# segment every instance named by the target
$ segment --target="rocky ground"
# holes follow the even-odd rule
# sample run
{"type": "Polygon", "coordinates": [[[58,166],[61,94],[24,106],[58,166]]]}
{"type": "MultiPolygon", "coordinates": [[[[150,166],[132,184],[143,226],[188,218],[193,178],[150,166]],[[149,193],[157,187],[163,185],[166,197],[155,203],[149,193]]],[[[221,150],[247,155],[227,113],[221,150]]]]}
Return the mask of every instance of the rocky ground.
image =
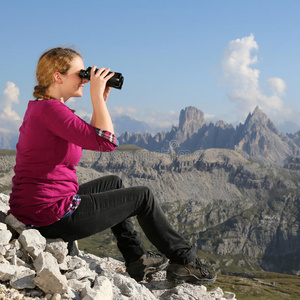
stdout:
{"type": "Polygon", "coordinates": [[[151,281],[138,283],[127,274],[125,266],[123,262],[107,257],[102,258],[80,251],[74,246],[68,253],[68,244],[60,240],[46,240],[36,229],[28,229],[11,215],[7,217],[8,203],[8,196],[0,193],[0,209],[1,213],[0,224],[0,300],[12,299],[19,300],[33,299],[56,300],[62,299],[105,300],[141,299],[150,300],[154,299],[169,300],[187,300],[198,299],[207,300],[236,299],[233,293],[223,291],[218,287],[210,291],[204,286],[197,286],[188,284],[174,285],[169,283],[165,277],[165,271],[158,272],[151,281]]]}

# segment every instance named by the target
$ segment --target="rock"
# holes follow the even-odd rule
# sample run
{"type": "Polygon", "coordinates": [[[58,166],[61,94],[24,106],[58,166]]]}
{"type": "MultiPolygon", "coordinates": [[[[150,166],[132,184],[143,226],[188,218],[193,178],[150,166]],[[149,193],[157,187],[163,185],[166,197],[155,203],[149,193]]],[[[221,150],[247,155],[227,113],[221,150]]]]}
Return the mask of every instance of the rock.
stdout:
{"type": "Polygon", "coordinates": [[[63,263],[68,253],[67,245],[66,241],[65,243],[62,239],[47,239],[46,246],[45,250],[50,253],[56,258],[58,263],[60,264],[63,263]]]}
{"type": "Polygon", "coordinates": [[[35,271],[32,270],[28,268],[24,268],[24,266],[22,269],[20,268],[16,271],[10,280],[10,285],[15,288],[18,289],[34,289],[36,286],[33,281],[33,278],[34,280],[36,274],[35,271]]]}
{"type": "Polygon", "coordinates": [[[45,250],[46,246],[46,239],[40,234],[38,230],[34,229],[27,229],[29,230],[24,230],[20,235],[18,239],[19,241],[27,252],[34,258],[36,258],[39,254],[45,250]]]}
{"type": "Polygon", "coordinates": [[[37,275],[33,282],[46,293],[56,294],[55,293],[63,294],[67,292],[68,288],[67,280],[65,276],[60,273],[59,267],[57,261],[53,256],[53,255],[47,252],[41,252],[35,260],[34,262],[34,266],[37,272],[37,275]]]}
{"type": "Polygon", "coordinates": [[[12,233],[8,230],[0,230],[0,246],[6,245],[10,243],[9,242],[12,237],[12,233]]]}
{"type": "Polygon", "coordinates": [[[93,287],[94,290],[97,290],[99,296],[100,295],[100,300],[109,300],[113,299],[113,290],[111,282],[105,277],[103,276],[97,276],[93,287]]]}
{"type": "Polygon", "coordinates": [[[82,300],[113,300],[113,294],[112,285],[110,281],[106,278],[103,276],[99,276],[95,285],[93,288],[91,288],[87,286],[83,289],[81,294],[82,300]]]}
{"type": "Polygon", "coordinates": [[[9,281],[17,271],[19,267],[17,266],[12,265],[8,264],[1,263],[0,266],[0,280],[3,281],[9,281]]]}
{"type": "Polygon", "coordinates": [[[95,278],[96,274],[95,272],[91,270],[86,267],[82,267],[80,268],[79,268],[67,273],[66,274],[67,279],[75,279],[80,280],[86,278],[95,278]]]}
{"type": "Polygon", "coordinates": [[[10,226],[16,231],[20,234],[25,230],[27,229],[26,225],[19,221],[11,214],[10,214],[6,217],[5,222],[6,224],[10,226]]]}
{"type": "Polygon", "coordinates": [[[234,293],[228,292],[225,291],[223,297],[226,299],[235,299],[236,295],[234,293]]]}

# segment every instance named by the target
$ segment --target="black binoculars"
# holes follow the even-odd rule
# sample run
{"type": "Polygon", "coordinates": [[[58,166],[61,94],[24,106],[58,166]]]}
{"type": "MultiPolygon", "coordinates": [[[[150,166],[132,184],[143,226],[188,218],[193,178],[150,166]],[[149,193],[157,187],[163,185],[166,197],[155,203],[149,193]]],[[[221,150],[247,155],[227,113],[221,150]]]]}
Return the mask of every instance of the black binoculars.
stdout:
{"type": "MultiPolygon", "coordinates": [[[[107,81],[107,86],[109,86],[117,89],[121,89],[123,84],[124,79],[121,73],[117,73],[115,72],[114,76],[107,81]]],[[[90,80],[90,77],[91,67],[89,67],[85,70],[80,70],[79,75],[80,78],[90,80]]],[[[109,72],[108,75],[112,73],[113,72],[109,72]]],[[[98,69],[96,69],[95,72],[96,73],[98,69]]]]}

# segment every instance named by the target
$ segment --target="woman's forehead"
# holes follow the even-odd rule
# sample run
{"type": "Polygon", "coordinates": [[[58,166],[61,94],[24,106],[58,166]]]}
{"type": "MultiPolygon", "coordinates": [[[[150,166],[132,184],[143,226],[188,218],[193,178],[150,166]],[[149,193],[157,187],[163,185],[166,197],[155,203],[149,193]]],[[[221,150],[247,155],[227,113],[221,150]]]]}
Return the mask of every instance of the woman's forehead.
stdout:
{"type": "Polygon", "coordinates": [[[82,58],[79,56],[77,56],[71,61],[70,66],[69,72],[70,71],[77,71],[83,69],[84,69],[84,64],[82,58]]]}

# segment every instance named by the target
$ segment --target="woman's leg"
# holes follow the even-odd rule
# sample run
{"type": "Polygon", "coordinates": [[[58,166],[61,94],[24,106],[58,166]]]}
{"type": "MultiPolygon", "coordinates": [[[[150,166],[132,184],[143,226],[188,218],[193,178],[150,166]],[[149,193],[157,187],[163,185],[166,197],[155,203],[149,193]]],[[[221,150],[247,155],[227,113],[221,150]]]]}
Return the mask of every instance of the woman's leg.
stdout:
{"type": "MultiPolygon", "coordinates": [[[[134,229],[133,222],[129,218],[110,228],[117,239],[117,245],[124,258],[127,262],[134,261],[143,255],[147,251],[143,246],[134,229]]],[[[88,182],[80,185],[78,193],[80,195],[84,195],[100,193],[107,191],[115,190],[123,188],[122,179],[117,176],[113,175],[109,175],[88,182]]]]}
{"type": "Polygon", "coordinates": [[[167,256],[172,261],[182,264],[188,263],[196,259],[196,255],[191,246],[176,232],[168,221],[161,208],[155,199],[151,191],[146,187],[139,187],[112,189],[112,185],[102,183],[100,187],[107,186],[108,190],[99,193],[86,195],[81,195],[82,200],[80,205],[74,213],[68,217],[60,220],[52,225],[39,228],[42,234],[47,237],[60,237],[67,241],[83,238],[102,231],[111,227],[118,241],[118,245],[124,256],[125,261],[129,262],[137,259],[145,253],[133,229],[132,224],[127,219],[133,216],[137,216],[138,221],[149,240],[159,251],[167,256]]]}

